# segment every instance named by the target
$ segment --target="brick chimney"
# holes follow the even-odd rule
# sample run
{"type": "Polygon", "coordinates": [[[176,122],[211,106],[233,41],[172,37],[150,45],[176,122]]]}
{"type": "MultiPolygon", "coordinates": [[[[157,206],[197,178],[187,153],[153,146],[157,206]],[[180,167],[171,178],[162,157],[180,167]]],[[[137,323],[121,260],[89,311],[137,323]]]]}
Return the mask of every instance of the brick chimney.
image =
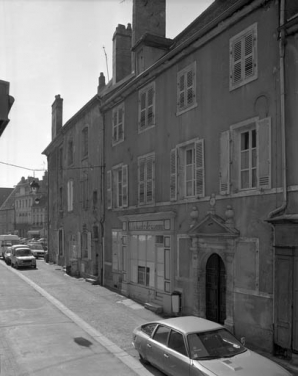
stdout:
{"type": "Polygon", "coordinates": [[[166,25],[166,0],[133,0],[133,24],[132,43],[132,47],[136,46],[135,45],[145,33],[153,34],[161,37],[165,37],[166,25]]]}
{"type": "Polygon", "coordinates": [[[54,139],[61,129],[62,128],[63,120],[63,99],[59,96],[61,95],[57,95],[56,94],[54,103],[52,105],[52,140],[54,139]]]}
{"type": "Polygon", "coordinates": [[[104,76],[103,72],[100,72],[100,75],[98,81],[98,91],[97,89],[98,95],[102,89],[106,86],[105,80],[105,76],[104,76]]]}
{"type": "Polygon", "coordinates": [[[113,84],[114,84],[121,80],[125,77],[131,73],[131,37],[132,35],[131,24],[128,24],[126,29],[124,25],[118,24],[115,32],[113,36],[113,84]]]}

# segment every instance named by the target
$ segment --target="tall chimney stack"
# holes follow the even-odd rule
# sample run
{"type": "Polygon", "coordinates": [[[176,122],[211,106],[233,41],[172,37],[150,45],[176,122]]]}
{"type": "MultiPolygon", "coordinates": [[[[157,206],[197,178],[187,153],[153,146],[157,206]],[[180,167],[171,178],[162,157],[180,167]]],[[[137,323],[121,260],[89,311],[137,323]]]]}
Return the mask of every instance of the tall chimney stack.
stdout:
{"type": "Polygon", "coordinates": [[[131,24],[128,24],[126,29],[124,25],[118,24],[115,32],[113,36],[113,85],[127,76],[131,73],[131,37],[132,35],[131,24]]]}
{"type": "Polygon", "coordinates": [[[59,96],[61,95],[57,95],[56,94],[54,103],[52,105],[52,140],[54,139],[61,129],[62,128],[63,120],[63,99],[59,96]]]}

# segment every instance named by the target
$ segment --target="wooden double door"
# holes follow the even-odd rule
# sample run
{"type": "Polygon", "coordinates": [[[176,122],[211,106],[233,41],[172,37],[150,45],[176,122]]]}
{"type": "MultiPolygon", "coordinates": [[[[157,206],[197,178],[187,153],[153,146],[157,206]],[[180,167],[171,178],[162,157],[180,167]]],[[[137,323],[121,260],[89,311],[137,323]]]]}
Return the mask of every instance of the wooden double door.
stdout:
{"type": "Polygon", "coordinates": [[[206,265],[206,319],[219,323],[223,325],[226,318],[226,271],[225,266],[221,257],[216,254],[212,254],[209,258],[206,265]]]}

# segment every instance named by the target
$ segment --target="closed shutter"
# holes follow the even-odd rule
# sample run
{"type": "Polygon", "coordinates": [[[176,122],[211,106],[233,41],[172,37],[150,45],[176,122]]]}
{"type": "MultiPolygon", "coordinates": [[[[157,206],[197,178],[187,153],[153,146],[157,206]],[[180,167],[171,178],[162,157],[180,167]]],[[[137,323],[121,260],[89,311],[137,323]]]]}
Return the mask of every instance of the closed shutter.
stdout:
{"type": "Polygon", "coordinates": [[[244,43],[244,69],[243,67],[244,73],[244,79],[246,79],[254,75],[256,63],[255,62],[255,41],[256,41],[253,30],[246,35],[245,34],[244,43]]]}
{"type": "Polygon", "coordinates": [[[107,207],[108,209],[112,209],[112,185],[111,170],[110,170],[108,171],[107,172],[107,207]]]}
{"type": "Polygon", "coordinates": [[[170,199],[171,201],[175,201],[177,198],[177,149],[175,148],[176,149],[172,149],[170,153],[170,199]]]}
{"type": "Polygon", "coordinates": [[[82,255],[81,248],[81,234],[79,231],[77,234],[77,251],[78,259],[81,259],[82,255]]]}
{"type": "Polygon", "coordinates": [[[204,197],[205,195],[205,181],[204,160],[204,140],[200,140],[195,142],[195,176],[196,180],[195,184],[196,192],[195,192],[197,197],[204,197]]]}
{"type": "Polygon", "coordinates": [[[138,192],[138,196],[139,204],[141,205],[145,203],[145,160],[144,158],[140,158],[138,162],[138,173],[139,177],[138,192]]]}
{"type": "Polygon", "coordinates": [[[154,200],[154,177],[155,163],[154,156],[151,156],[146,159],[146,203],[152,203],[154,200]]]}
{"type": "Polygon", "coordinates": [[[88,232],[87,235],[87,245],[88,259],[90,260],[92,259],[91,252],[91,232],[88,232]]]}
{"type": "Polygon", "coordinates": [[[226,131],[221,133],[220,140],[220,194],[222,195],[229,194],[229,190],[230,176],[229,177],[230,171],[230,131],[226,131]]]}
{"type": "Polygon", "coordinates": [[[258,184],[259,188],[267,189],[271,188],[271,118],[269,117],[258,121],[257,124],[258,153],[258,184]]]}
{"type": "Polygon", "coordinates": [[[122,206],[124,207],[128,207],[128,167],[127,165],[123,165],[122,168],[122,206]]]}

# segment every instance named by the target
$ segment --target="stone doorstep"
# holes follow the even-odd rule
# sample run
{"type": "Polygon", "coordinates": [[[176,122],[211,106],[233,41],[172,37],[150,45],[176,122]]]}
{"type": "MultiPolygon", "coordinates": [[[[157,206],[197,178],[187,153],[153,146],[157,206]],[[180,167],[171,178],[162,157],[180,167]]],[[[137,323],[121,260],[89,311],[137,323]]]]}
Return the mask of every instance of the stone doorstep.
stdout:
{"type": "Polygon", "coordinates": [[[163,310],[162,307],[156,304],[152,303],[146,303],[145,302],[144,307],[147,309],[157,314],[161,314],[163,310]]]}

